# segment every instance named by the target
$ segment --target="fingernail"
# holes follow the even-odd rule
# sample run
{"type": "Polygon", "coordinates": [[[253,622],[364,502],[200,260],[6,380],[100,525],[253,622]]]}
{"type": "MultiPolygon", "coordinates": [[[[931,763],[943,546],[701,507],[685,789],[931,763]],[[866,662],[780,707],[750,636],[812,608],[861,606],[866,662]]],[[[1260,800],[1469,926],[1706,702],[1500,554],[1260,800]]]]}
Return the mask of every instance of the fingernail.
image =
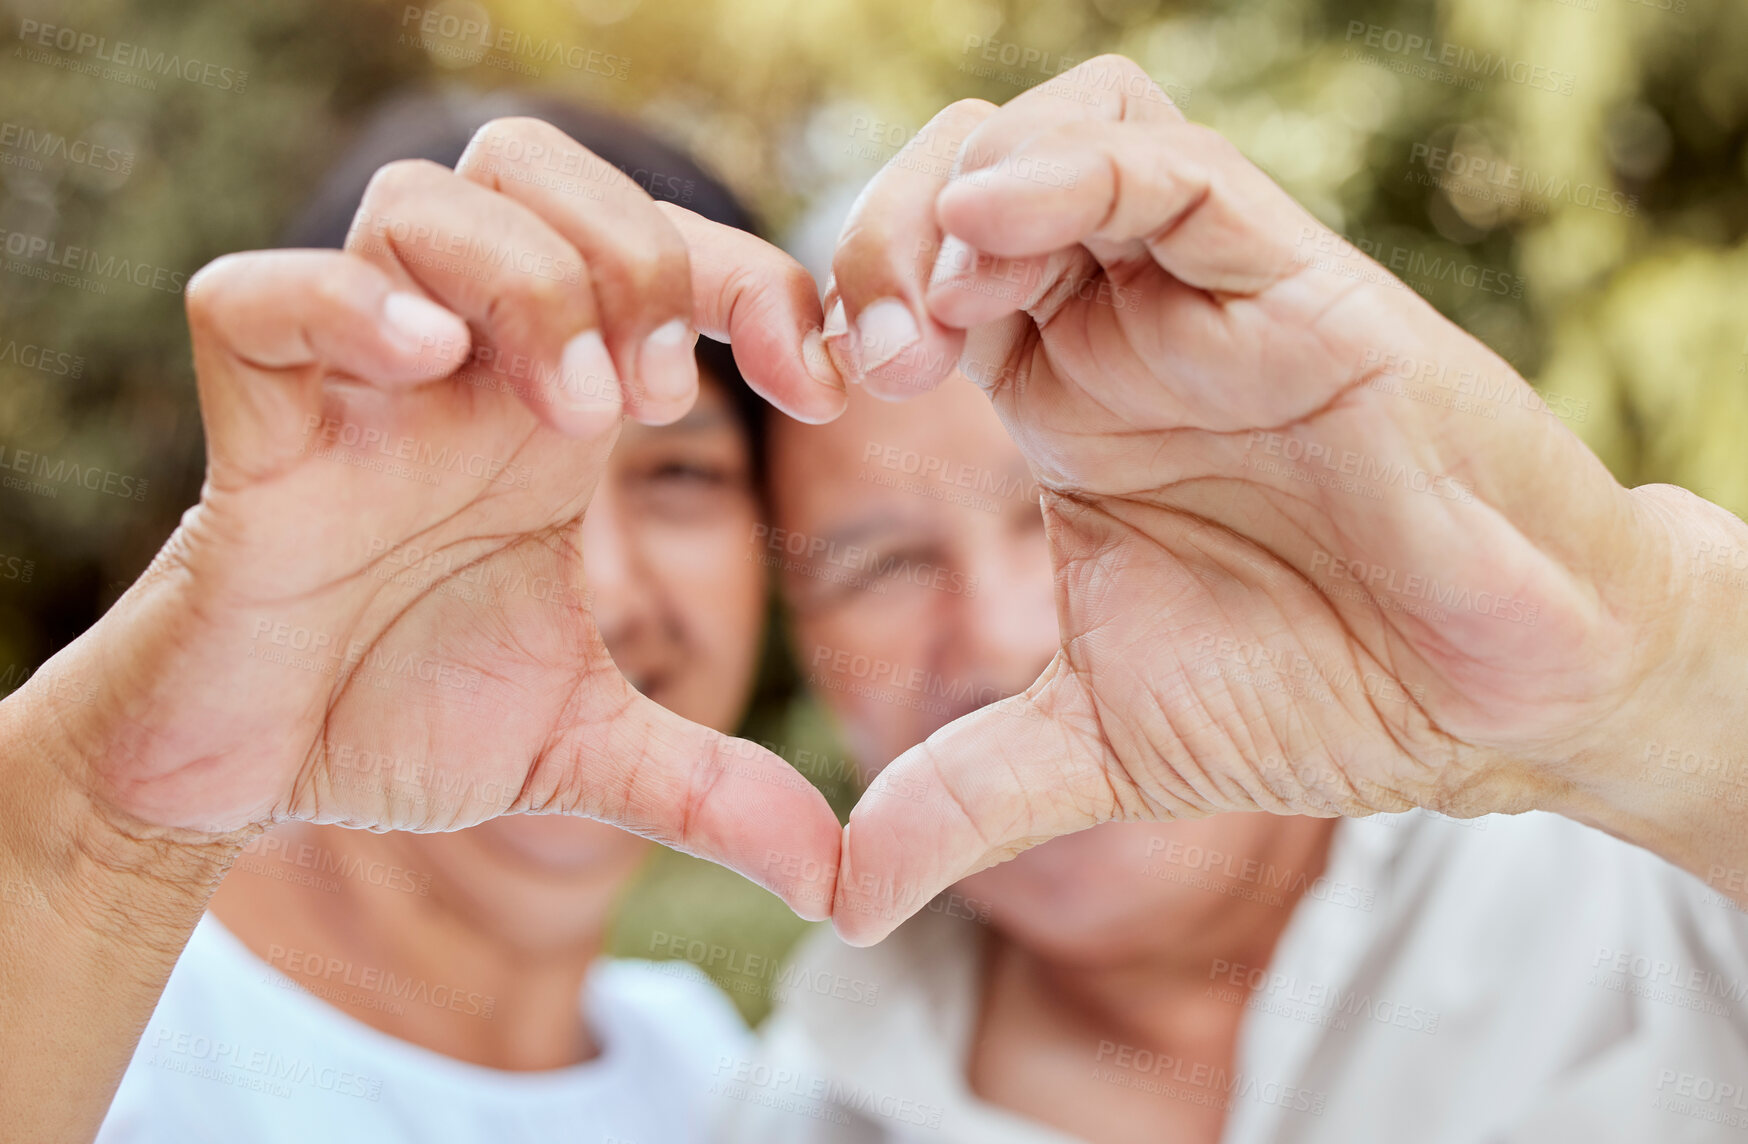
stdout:
{"type": "Polygon", "coordinates": [[[974,276],[978,265],[978,253],[970,244],[957,237],[948,235],[943,240],[931,273],[929,287],[934,288],[953,281],[969,279],[974,276]]]}
{"type": "Polygon", "coordinates": [[[620,409],[623,399],[618,375],[599,331],[589,330],[574,336],[565,346],[561,356],[559,387],[562,402],[568,409],[579,412],[591,412],[606,408],[620,409]]]}
{"type": "Polygon", "coordinates": [[[864,374],[876,370],[920,340],[920,330],[909,308],[897,298],[883,298],[872,303],[862,310],[856,321],[860,363],[864,374]]]}
{"type": "Polygon", "coordinates": [[[821,335],[832,363],[843,378],[853,381],[859,381],[858,347],[851,336],[843,301],[839,297],[828,313],[821,331],[821,335]]]}
{"type": "Polygon", "coordinates": [[[695,351],[697,333],[687,321],[677,318],[662,325],[646,337],[638,356],[638,374],[649,397],[657,401],[674,401],[683,399],[690,395],[697,384],[698,372],[695,351]]]}
{"type": "Polygon", "coordinates": [[[848,333],[848,326],[844,304],[840,297],[826,316],[821,332],[823,338],[828,339],[841,336],[848,333]]]}
{"type": "Polygon", "coordinates": [[[838,393],[846,392],[845,382],[834,365],[824,343],[824,338],[821,330],[816,329],[809,332],[803,339],[802,348],[803,362],[809,374],[817,383],[838,393]]]}
{"type": "Polygon", "coordinates": [[[440,358],[448,357],[468,344],[467,326],[460,318],[442,307],[416,294],[397,291],[387,295],[382,306],[382,317],[391,333],[407,350],[440,358]]]}

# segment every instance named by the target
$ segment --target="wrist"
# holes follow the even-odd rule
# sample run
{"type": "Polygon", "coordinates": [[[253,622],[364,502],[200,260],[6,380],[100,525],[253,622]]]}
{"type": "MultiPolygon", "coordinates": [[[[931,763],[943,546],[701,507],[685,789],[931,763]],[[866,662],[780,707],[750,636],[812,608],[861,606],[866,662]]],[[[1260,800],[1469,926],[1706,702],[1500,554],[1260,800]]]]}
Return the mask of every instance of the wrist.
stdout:
{"type": "Polygon", "coordinates": [[[106,1108],[186,940],[241,844],[241,838],[178,837],[177,833],[130,823],[92,798],[85,781],[90,771],[60,724],[52,681],[39,674],[0,705],[0,968],[0,1118],[26,1138],[50,1142],[90,1140],[97,1132],[106,1108]]]}
{"type": "Polygon", "coordinates": [[[1629,492],[1644,523],[1644,544],[1624,559],[1642,560],[1648,569],[1638,609],[1640,661],[1633,690],[1590,738],[1590,745],[1574,762],[1571,786],[1554,810],[1652,850],[1695,874],[1718,891],[1748,902],[1748,655],[1748,523],[1693,494],[1670,486],[1645,486],[1629,492]]]}
{"type": "Polygon", "coordinates": [[[0,869],[15,892],[30,901],[52,903],[63,917],[84,919],[89,928],[127,934],[130,941],[182,946],[174,933],[192,925],[253,830],[218,836],[145,824],[106,804],[92,789],[88,737],[72,733],[69,708],[91,704],[91,697],[55,673],[53,661],[0,706],[0,803],[0,869]]]}

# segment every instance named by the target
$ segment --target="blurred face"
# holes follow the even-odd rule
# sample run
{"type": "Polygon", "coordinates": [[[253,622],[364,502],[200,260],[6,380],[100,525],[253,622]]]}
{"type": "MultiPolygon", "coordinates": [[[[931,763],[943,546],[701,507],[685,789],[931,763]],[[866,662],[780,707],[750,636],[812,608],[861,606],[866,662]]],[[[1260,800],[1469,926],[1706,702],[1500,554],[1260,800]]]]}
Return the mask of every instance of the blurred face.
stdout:
{"type": "MultiPolygon", "coordinates": [[[[801,671],[838,720],[851,750],[869,776],[951,719],[1030,686],[1058,648],[1052,572],[1036,494],[1028,469],[983,393],[957,376],[933,393],[903,404],[881,403],[852,388],[848,412],[837,422],[815,428],[780,419],[772,445],[774,516],[769,555],[782,555],[782,587],[794,619],[801,671]]],[[[1176,940],[1183,928],[1228,911],[1233,898],[1209,887],[1223,875],[1203,868],[1184,878],[1166,872],[1190,863],[1206,867],[1206,853],[1258,854],[1280,845],[1283,820],[1257,814],[1170,824],[1110,824],[1050,842],[964,881],[959,890],[989,907],[991,919],[1012,939],[1057,958],[1081,961],[1128,957],[1176,940]]]]}
{"type": "Polygon", "coordinates": [[[1027,467],[980,390],[957,377],[933,393],[905,404],[880,403],[854,389],[847,414],[832,424],[810,428],[781,418],[772,443],[774,518],[769,554],[781,557],[783,591],[798,629],[800,668],[822,699],[834,710],[858,762],[871,773],[951,719],[1030,686],[1057,648],[1051,569],[1035,489],[1027,467]]]}
{"type": "Polygon", "coordinates": [[[586,576],[596,621],[618,667],[639,690],[673,712],[714,729],[730,732],[739,721],[750,691],[763,632],[767,579],[755,549],[755,530],[762,512],[753,480],[751,446],[725,388],[706,377],[694,410],[675,424],[658,428],[627,421],[583,524],[586,576]]]}
{"type": "MultiPolygon", "coordinates": [[[[729,732],[737,725],[751,688],[763,631],[767,579],[752,547],[761,512],[752,475],[750,443],[724,389],[706,376],[696,406],[685,418],[665,428],[626,423],[581,526],[587,585],[595,618],[613,659],[633,685],[663,706],[698,723],[729,732]]],[[[565,931],[599,923],[607,904],[601,891],[612,891],[635,870],[650,843],[606,823],[559,816],[511,816],[436,839],[466,840],[466,846],[432,845],[421,859],[443,868],[444,881],[517,930],[565,931]]]]}
{"type": "MultiPolygon", "coordinates": [[[[969,899],[988,904],[990,920],[1016,942],[1055,962],[1093,969],[1162,958],[1198,965],[1208,950],[1247,949],[1259,911],[1289,910],[1294,900],[1284,887],[1303,887],[1319,877],[1331,822],[1257,814],[1230,814],[1171,823],[1109,823],[1051,841],[962,881],[958,888],[969,899]]],[[[1266,952],[1257,952],[1253,959],[1266,962],[1266,952]]]]}

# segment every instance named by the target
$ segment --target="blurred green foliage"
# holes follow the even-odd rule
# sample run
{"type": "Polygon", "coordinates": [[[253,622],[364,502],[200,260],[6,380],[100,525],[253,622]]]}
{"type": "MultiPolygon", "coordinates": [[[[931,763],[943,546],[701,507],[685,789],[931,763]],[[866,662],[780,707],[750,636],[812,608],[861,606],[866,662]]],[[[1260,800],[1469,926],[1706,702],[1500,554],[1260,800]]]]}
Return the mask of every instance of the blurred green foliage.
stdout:
{"type": "MultiPolygon", "coordinates": [[[[808,201],[865,179],[943,104],[968,95],[1002,102],[1074,61],[1111,51],[1134,57],[1197,119],[1222,130],[1326,222],[1395,266],[1439,307],[1529,375],[1626,484],[1671,480],[1744,512],[1748,496],[1748,67],[1748,7],[1735,0],[760,0],[455,0],[415,4],[338,0],[0,0],[0,448],[29,451],[148,483],[140,500],[66,484],[53,497],[0,488],[0,691],[9,689],[98,615],[140,571],[199,489],[202,443],[177,283],[224,251],[271,245],[376,99],[408,84],[538,87],[621,108],[692,148],[777,224],[793,222],[808,201]],[[76,245],[146,276],[86,274],[86,288],[43,281],[20,241],[76,245]],[[41,24],[104,40],[107,48],[36,46],[41,24]]],[[[665,855],[629,897],[615,946],[635,956],[658,930],[771,953],[803,928],[732,875],[665,855]]],[[[780,744],[830,744],[815,708],[790,699],[776,661],[753,732],[780,744]]],[[[769,998],[741,988],[736,999],[755,1017],[769,998]]],[[[835,776],[840,806],[854,794],[835,776]]]]}

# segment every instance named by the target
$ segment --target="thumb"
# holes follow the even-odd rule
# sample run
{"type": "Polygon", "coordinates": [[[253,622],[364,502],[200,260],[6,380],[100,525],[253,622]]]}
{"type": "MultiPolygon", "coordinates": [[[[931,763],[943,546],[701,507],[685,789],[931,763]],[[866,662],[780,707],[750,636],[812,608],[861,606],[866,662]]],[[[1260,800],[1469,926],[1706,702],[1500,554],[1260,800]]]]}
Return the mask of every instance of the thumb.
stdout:
{"type": "Polygon", "coordinates": [[[768,749],[691,722],[636,691],[609,662],[608,669],[587,683],[596,693],[539,759],[516,810],[570,814],[602,820],[684,852],[724,865],[777,894],[802,918],[821,921],[829,914],[839,859],[840,826],[823,795],[799,772],[768,749]]]}
{"type": "Polygon", "coordinates": [[[841,938],[854,946],[878,942],[945,888],[965,876],[1008,859],[1038,843],[1118,817],[1120,802],[1110,772],[1111,757],[1084,691],[1060,654],[1031,689],[954,721],[896,759],[869,786],[852,813],[844,834],[832,919],[841,938]]]}

